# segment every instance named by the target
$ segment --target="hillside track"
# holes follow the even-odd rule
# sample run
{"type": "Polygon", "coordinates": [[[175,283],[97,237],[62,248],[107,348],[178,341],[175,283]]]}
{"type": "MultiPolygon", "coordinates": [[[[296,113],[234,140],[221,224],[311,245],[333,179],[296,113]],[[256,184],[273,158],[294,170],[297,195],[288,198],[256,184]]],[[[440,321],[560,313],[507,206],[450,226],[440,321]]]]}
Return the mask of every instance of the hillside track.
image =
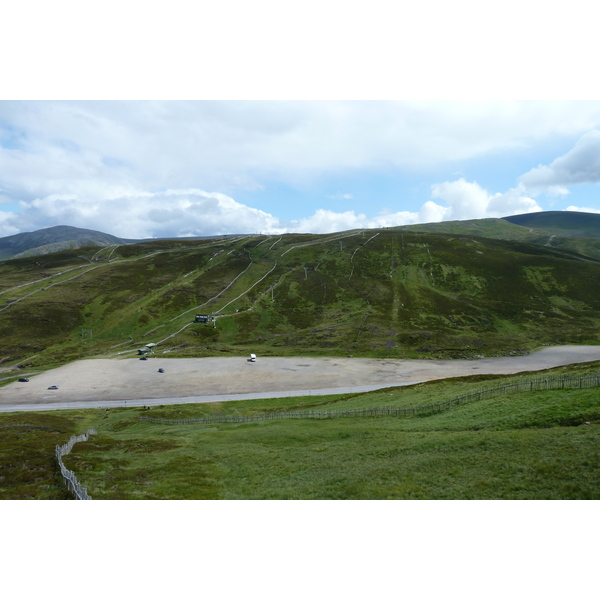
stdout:
{"type": "Polygon", "coordinates": [[[40,411],[58,404],[77,403],[78,407],[105,405],[115,402],[159,399],[162,404],[240,399],[239,394],[252,394],[262,397],[271,397],[309,394],[313,391],[333,393],[350,388],[374,389],[445,378],[481,374],[509,374],[546,369],[571,364],[600,360],[600,346],[561,346],[548,347],[526,356],[467,360],[427,360],[285,357],[259,357],[256,363],[249,362],[246,357],[222,357],[171,359],[156,356],[144,362],[134,359],[94,359],[78,361],[31,377],[28,383],[14,382],[0,389],[0,411],[17,411],[21,405],[24,410],[36,405],[40,411]],[[51,391],[46,388],[52,385],[60,386],[58,390],[51,391]],[[160,367],[166,373],[158,373],[160,367]]]}

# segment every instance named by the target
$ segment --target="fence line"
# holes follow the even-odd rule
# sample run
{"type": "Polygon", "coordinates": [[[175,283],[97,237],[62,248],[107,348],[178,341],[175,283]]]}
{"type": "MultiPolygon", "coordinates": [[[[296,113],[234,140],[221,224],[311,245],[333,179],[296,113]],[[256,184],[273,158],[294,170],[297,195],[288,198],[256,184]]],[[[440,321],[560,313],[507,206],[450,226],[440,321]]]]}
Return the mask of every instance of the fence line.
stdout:
{"type": "Polygon", "coordinates": [[[525,381],[496,387],[480,389],[474,392],[447,400],[407,408],[379,407],[320,411],[316,410],[283,411],[257,414],[253,415],[226,415],[188,419],[166,419],[144,416],[139,419],[155,423],[179,425],[196,424],[223,423],[241,423],[288,419],[325,419],[351,417],[372,417],[389,416],[402,417],[432,414],[444,411],[452,407],[511,393],[530,391],[539,391],[555,389],[578,389],[600,387],[600,373],[578,377],[567,377],[553,376],[525,381]]]}
{"type": "Polygon", "coordinates": [[[83,487],[78,481],[73,471],[66,468],[61,458],[70,453],[75,443],[87,441],[90,435],[98,433],[93,429],[88,429],[87,433],[77,436],[73,435],[67,443],[61,446],[56,446],[55,454],[58,462],[65,485],[74,495],[76,500],[91,500],[92,498],[87,492],[87,488],[83,487]]]}

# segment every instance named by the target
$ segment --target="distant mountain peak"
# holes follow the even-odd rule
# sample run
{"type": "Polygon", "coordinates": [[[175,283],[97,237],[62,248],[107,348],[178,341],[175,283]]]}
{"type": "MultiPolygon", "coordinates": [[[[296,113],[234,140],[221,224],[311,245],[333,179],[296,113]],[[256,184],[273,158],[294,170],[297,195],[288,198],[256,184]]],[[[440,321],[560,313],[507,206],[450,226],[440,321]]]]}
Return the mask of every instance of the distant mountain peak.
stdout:
{"type": "Polygon", "coordinates": [[[506,221],[518,225],[546,231],[559,235],[570,237],[600,237],[600,214],[574,211],[546,211],[509,216],[502,219],[506,221]]]}
{"type": "Polygon", "coordinates": [[[125,240],[109,234],[93,230],[74,227],[67,225],[58,225],[30,232],[25,232],[5,237],[0,239],[0,260],[4,260],[21,255],[45,254],[66,249],[92,245],[101,246],[115,244],[131,243],[138,240],[125,240]]]}

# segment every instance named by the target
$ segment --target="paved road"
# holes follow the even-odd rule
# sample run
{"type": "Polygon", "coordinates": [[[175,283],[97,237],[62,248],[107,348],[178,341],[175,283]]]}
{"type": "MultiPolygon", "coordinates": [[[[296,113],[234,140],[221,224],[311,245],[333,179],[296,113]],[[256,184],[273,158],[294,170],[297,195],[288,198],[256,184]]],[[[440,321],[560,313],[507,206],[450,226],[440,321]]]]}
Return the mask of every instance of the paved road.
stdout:
{"type": "Polygon", "coordinates": [[[339,388],[335,388],[273,392],[183,397],[158,398],[108,401],[85,401],[63,402],[43,404],[28,404],[0,405],[0,412],[9,412],[44,411],[55,410],[123,407],[158,406],[162,405],[206,403],[229,401],[262,399],[307,396],[319,396],[337,394],[346,394],[372,391],[390,387],[396,387],[408,385],[419,382],[378,385],[339,388]]]}

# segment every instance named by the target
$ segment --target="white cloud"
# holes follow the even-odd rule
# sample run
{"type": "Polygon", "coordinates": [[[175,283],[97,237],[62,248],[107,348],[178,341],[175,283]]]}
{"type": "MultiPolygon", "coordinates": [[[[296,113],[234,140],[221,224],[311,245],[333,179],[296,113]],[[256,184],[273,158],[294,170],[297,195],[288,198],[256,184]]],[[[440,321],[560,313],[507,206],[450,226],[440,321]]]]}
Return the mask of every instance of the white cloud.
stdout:
{"type": "Polygon", "coordinates": [[[535,212],[539,212],[543,210],[534,199],[524,195],[525,191],[520,185],[516,188],[513,188],[504,193],[498,193],[494,194],[490,197],[486,213],[486,217],[503,217],[518,214],[522,214],[535,212]]]}
{"type": "Polygon", "coordinates": [[[423,206],[421,214],[425,217],[434,217],[432,221],[460,220],[484,218],[498,218],[510,215],[541,211],[542,209],[534,200],[524,195],[524,190],[520,187],[512,189],[504,193],[491,194],[476,182],[467,182],[463,177],[455,181],[435,184],[431,186],[432,197],[444,200],[448,206],[442,206],[430,201],[423,206]]]}
{"type": "MultiPolygon", "coordinates": [[[[271,214],[245,205],[224,194],[207,192],[199,189],[169,190],[159,193],[141,192],[97,202],[81,202],[77,197],[56,195],[21,203],[21,211],[18,221],[27,224],[26,230],[35,230],[55,224],[68,223],[73,226],[99,230],[125,238],[137,239],[153,237],[180,237],[259,232],[276,235],[288,232],[327,233],[359,228],[389,227],[419,222],[419,214],[406,211],[370,217],[350,211],[338,212],[326,209],[318,209],[312,216],[298,220],[286,222],[271,214]]],[[[0,236],[9,235],[20,232],[12,224],[17,222],[17,214],[0,212],[0,236]]]]}
{"type": "Polygon", "coordinates": [[[15,213],[10,212],[0,211],[0,237],[4,237],[9,236],[20,233],[22,230],[17,226],[18,222],[19,222],[15,213]]]}
{"type": "Polygon", "coordinates": [[[391,227],[415,223],[419,222],[419,214],[409,212],[400,212],[372,217],[368,217],[364,214],[357,214],[353,211],[347,211],[340,213],[325,209],[319,209],[311,217],[288,223],[287,231],[292,232],[330,233],[354,229],[361,229],[391,227]]]}
{"type": "Polygon", "coordinates": [[[422,223],[440,222],[447,219],[446,217],[450,210],[449,208],[439,205],[432,201],[427,201],[422,206],[419,214],[420,218],[417,222],[422,223]]]}
{"type": "Polygon", "coordinates": [[[446,201],[449,206],[443,215],[443,220],[456,220],[474,218],[480,218],[485,217],[490,198],[488,192],[475,182],[467,182],[463,177],[455,181],[433,184],[431,187],[431,194],[433,198],[438,198],[446,201]]]}
{"type": "Polygon", "coordinates": [[[570,206],[563,210],[567,211],[582,212],[583,212],[600,214],[600,209],[583,207],[570,206]]]}
{"type": "Polygon", "coordinates": [[[328,195],[327,198],[337,200],[348,200],[353,199],[353,195],[349,193],[337,193],[332,195],[328,195]]]}
{"type": "Polygon", "coordinates": [[[198,102],[0,102],[0,180],[7,194],[16,201],[76,190],[87,195],[99,187],[154,191],[172,188],[198,187],[234,193],[236,188],[256,189],[266,177],[290,184],[333,173],[339,174],[349,169],[376,169],[387,167],[410,170],[442,165],[498,151],[531,145],[552,136],[577,134],[600,125],[600,103],[589,102],[198,102]]]}
{"type": "Polygon", "coordinates": [[[544,190],[551,195],[565,195],[569,193],[567,186],[585,183],[600,182],[600,131],[595,129],[583,135],[569,152],[554,160],[549,166],[541,165],[531,170],[520,177],[520,182],[529,189],[536,191],[544,190]]]}
{"type": "Polygon", "coordinates": [[[278,219],[263,211],[246,206],[223,194],[206,192],[198,189],[170,190],[159,193],[140,192],[117,198],[106,199],[101,202],[92,201],[82,202],[76,197],[49,197],[21,203],[21,220],[28,224],[28,230],[46,227],[48,223],[55,224],[68,223],[74,226],[99,230],[126,238],[169,237],[248,233],[259,231],[282,234],[283,230],[278,219]]]}
{"type": "Polygon", "coordinates": [[[268,234],[280,234],[288,232],[328,233],[353,229],[391,227],[419,223],[503,216],[541,210],[534,200],[522,195],[518,188],[502,194],[491,194],[475,182],[468,182],[462,178],[456,181],[432,185],[432,197],[445,201],[446,206],[430,201],[425,202],[418,212],[402,211],[394,212],[388,211],[373,217],[352,210],[341,212],[320,208],[312,216],[292,221],[284,221],[270,213],[247,206],[222,193],[209,192],[193,188],[177,190],[172,189],[154,193],[129,190],[128,194],[121,197],[83,201],[76,195],[53,195],[21,203],[21,214],[0,213],[0,235],[10,235],[19,231],[40,229],[51,225],[67,223],[79,227],[100,230],[120,237],[136,239],[154,237],[180,237],[260,232],[268,234]],[[17,222],[26,224],[25,228],[19,230],[16,226],[17,222]]]}

